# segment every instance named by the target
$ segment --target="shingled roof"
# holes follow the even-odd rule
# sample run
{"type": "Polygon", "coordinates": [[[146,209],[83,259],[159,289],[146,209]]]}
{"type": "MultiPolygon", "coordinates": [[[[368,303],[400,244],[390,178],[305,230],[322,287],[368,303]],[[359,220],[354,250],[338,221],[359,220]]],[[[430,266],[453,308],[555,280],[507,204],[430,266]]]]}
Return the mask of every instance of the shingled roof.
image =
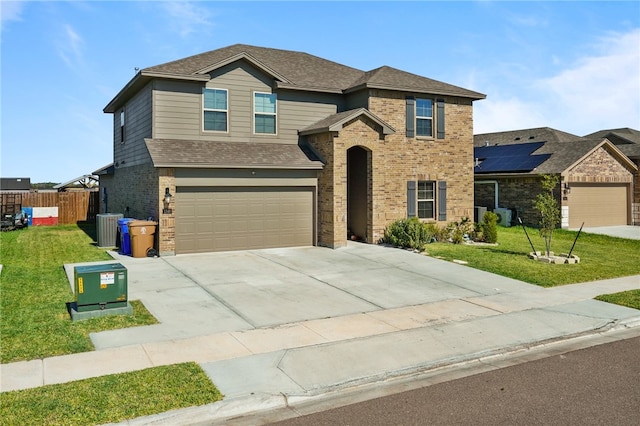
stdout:
{"type": "Polygon", "coordinates": [[[239,143],[193,140],[163,139],[144,139],[155,167],[225,168],[267,168],[290,169],[321,169],[324,165],[311,149],[294,144],[260,143],[243,142],[239,143]]]}
{"type": "Polygon", "coordinates": [[[565,142],[569,141],[584,140],[579,136],[547,127],[534,128],[500,132],[479,134],[474,135],[474,146],[497,145],[506,145],[520,143],[527,143],[539,141],[552,142],[565,142]]]}
{"type": "Polygon", "coordinates": [[[240,60],[248,61],[275,79],[276,87],[296,90],[317,91],[332,93],[345,93],[366,88],[376,88],[429,94],[457,96],[476,100],[486,98],[483,94],[446,83],[423,77],[386,66],[367,72],[302,52],[237,44],[230,46],[143,69],[127,84],[105,108],[104,112],[114,112],[125,100],[153,78],[164,78],[208,82],[210,72],[225,65],[240,60]]]}
{"type": "Polygon", "coordinates": [[[478,148],[486,146],[500,146],[543,142],[542,146],[530,154],[533,155],[549,155],[549,157],[534,169],[528,172],[518,173],[518,175],[529,175],[553,173],[562,173],[598,147],[603,146],[628,164],[629,160],[624,155],[620,155],[620,152],[628,156],[622,148],[626,146],[640,146],[640,145],[614,145],[603,137],[582,137],[546,127],[538,128],[480,134],[474,135],[474,146],[478,148]]]}
{"type": "Polygon", "coordinates": [[[605,138],[617,146],[617,148],[630,158],[640,158],[640,131],[629,128],[621,128],[617,129],[602,130],[585,136],[586,138],[605,139],[605,138]]]}

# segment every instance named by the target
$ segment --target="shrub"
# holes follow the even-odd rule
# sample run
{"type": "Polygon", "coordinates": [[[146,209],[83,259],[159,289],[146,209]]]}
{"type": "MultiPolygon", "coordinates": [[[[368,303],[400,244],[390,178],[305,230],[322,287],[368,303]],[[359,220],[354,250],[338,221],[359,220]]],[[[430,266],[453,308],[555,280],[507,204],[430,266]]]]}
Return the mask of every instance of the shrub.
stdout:
{"type": "Polygon", "coordinates": [[[455,244],[460,244],[465,241],[465,238],[469,238],[473,231],[473,224],[469,217],[464,217],[459,221],[455,221],[447,225],[448,236],[451,242],[455,244]]]}
{"type": "Polygon", "coordinates": [[[397,220],[390,224],[385,230],[383,242],[396,246],[420,250],[424,250],[424,245],[430,242],[434,237],[435,231],[438,227],[433,224],[428,224],[422,223],[416,216],[408,219],[403,219],[397,220]]]}
{"type": "Polygon", "coordinates": [[[482,238],[484,242],[489,243],[497,243],[497,223],[498,217],[496,213],[490,212],[486,212],[480,225],[480,229],[482,233],[482,238]]]}

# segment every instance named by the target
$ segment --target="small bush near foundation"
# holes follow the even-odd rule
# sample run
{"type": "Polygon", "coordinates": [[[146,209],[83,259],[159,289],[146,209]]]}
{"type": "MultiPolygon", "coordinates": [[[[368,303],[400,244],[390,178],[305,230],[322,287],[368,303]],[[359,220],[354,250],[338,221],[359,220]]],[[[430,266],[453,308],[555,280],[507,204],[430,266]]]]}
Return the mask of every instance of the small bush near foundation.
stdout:
{"type": "Polygon", "coordinates": [[[495,213],[491,212],[487,212],[483,215],[483,219],[480,225],[480,229],[482,233],[482,241],[488,243],[497,243],[498,232],[497,231],[497,223],[498,217],[495,213]]]}
{"type": "Polygon", "coordinates": [[[407,219],[400,219],[390,224],[385,230],[383,242],[396,246],[415,249],[422,251],[425,245],[435,239],[438,229],[435,224],[422,223],[418,218],[414,217],[407,219]]]}
{"type": "Polygon", "coordinates": [[[459,244],[463,243],[467,239],[471,239],[473,232],[473,222],[467,217],[463,217],[460,221],[456,221],[452,222],[447,225],[446,229],[448,233],[449,241],[455,244],[459,244]]]}

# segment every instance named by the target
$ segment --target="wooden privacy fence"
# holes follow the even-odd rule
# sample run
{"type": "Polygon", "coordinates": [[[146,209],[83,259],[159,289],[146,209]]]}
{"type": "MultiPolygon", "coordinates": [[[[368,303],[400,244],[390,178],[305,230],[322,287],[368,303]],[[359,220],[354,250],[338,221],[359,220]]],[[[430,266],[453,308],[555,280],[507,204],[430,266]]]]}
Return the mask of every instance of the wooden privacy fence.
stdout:
{"type": "Polygon", "coordinates": [[[15,203],[19,204],[23,207],[58,207],[58,224],[73,224],[84,221],[95,221],[96,216],[99,212],[99,197],[100,193],[97,191],[73,191],[71,192],[42,192],[20,193],[4,193],[0,194],[1,199],[2,211],[5,211],[6,207],[15,203]]]}

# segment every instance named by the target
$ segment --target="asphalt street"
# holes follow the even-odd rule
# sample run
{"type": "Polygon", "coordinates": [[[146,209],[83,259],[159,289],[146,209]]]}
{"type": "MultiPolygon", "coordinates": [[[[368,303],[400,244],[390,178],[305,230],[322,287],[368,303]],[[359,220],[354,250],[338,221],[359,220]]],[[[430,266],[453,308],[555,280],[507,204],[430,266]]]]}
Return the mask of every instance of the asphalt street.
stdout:
{"type": "Polygon", "coordinates": [[[531,425],[640,425],[640,336],[563,354],[394,395],[275,423],[280,426],[319,425],[531,425]]]}

